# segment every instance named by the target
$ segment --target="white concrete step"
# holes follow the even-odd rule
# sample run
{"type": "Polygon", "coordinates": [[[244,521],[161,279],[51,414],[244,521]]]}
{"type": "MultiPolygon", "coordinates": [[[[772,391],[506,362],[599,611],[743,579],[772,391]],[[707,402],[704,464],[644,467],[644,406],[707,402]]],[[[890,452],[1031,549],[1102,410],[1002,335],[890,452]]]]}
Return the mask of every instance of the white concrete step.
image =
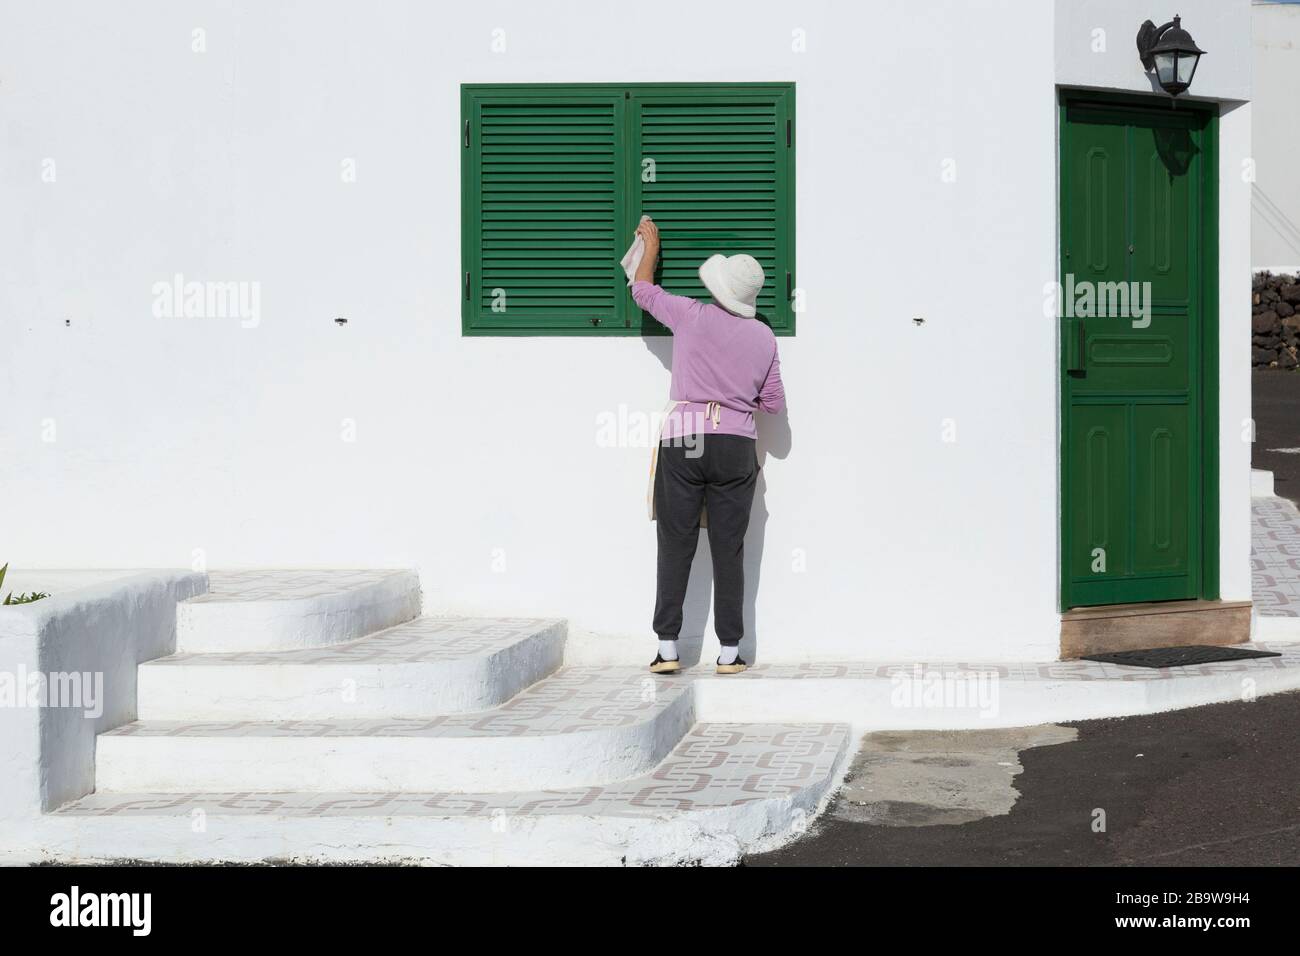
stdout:
{"type": "Polygon", "coordinates": [[[214,792],[96,792],[47,815],[36,858],[66,862],[122,861],[235,862],[274,860],[305,862],[383,862],[463,865],[734,864],[743,853],[770,848],[802,832],[839,782],[852,740],[844,724],[698,724],[651,772],[616,783],[574,789],[501,793],[395,792],[290,792],[251,795],[230,784],[214,792]]]}
{"type": "Polygon", "coordinates": [[[645,773],[661,761],[695,721],[690,682],[655,679],[641,668],[566,668],[528,688],[502,706],[491,710],[426,718],[356,718],[320,720],[202,722],[138,720],[97,737],[96,786],[99,791],[201,791],[492,791],[597,785],[645,773]]]}
{"type": "Polygon", "coordinates": [[[138,718],[147,721],[268,721],[386,717],[420,717],[485,710],[499,705],[557,669],[562,663],[566,629],[563,621],[515,618],[422,617],[346,643],[279,651],[233,651],[222,653],[180,653],[141,664],[138,673],[138,718]]]}
{"type": "Polygon", "coordinates": [[[177,651],[187,653],[268,650],[323,646],[349,641],[370,633],[408,621],[420,614],[419,576],[408,570],[258,570],[209,572],[209,593],[181,602],[177,608],[177,651]]]}
{"type": "Polygon", "coordinates": [[[716,677],[710,668],[686,668],[685,677],[695,685],[697,718],[706,722],[848,722],[859,732],[887,730],[971,730],[1014,727],[1159,713],[1169,710],[1242,700],[1264,695],[1300,691],[1300,643],[1249,643],[1235,647],[1276,652],[1277,656],[1157,669],[1081,660],[1035,662],[922,662],[854,661],[756,664],[741,675],[716,677]]]}

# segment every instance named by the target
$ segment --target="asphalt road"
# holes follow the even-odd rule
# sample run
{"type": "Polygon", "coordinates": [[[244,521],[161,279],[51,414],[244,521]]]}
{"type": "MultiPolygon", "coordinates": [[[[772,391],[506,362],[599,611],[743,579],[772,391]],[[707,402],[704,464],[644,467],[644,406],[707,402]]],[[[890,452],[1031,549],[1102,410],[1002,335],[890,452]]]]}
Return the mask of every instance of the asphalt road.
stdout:
{"type": "Polygon", "coordinates": [[[1020,795],[1008,813],[957,824],[879,825],[843,820],[836,806],[802,840],[780,850],[747,858],[746,865],[821,866],[1013,865],[1259,866],[1300,865],[1300,696],[1295,692],[1246,703],[1223,704],[1151,716],[1081,722],[1065,725],[1078,730],[1076,741],[1027,748],[1018,754],[1023,771],[1010,781],[1020,795]],[[1105,810],[1105,832],[1094,832],[1097,809],[1105,810]]]}
{"type": "Polygon", "coordinates": [[[1275,492],[1294,501],[1300,501],[1300,373],[1262,368],[1252,373],[1253,395],[1252,403],[1256,432],[1252,455],[1252,467],[1274,471],[1275,492]],[[1279,448],[1296,449],[1290,453],[1272,450],[1279,448]]]}

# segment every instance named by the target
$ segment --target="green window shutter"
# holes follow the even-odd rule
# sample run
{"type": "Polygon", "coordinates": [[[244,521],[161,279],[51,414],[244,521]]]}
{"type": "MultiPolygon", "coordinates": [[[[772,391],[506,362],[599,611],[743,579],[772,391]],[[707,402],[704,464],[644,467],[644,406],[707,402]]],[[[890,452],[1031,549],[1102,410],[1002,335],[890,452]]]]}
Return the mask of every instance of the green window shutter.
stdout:
{"type": "Polygon", "coordinates": [[[624,218],[622,135],[624,98],[612,92],[592,93],[578,89],[568,93],[475,92],[468,94],[465,129],[464,226],[463,324],[466,331],[520,332],[609,328],[618,322],[623,309],[619,242],[626,238],[619,224],[624,218]]]}
{"type": "MultiPolygon", "coordinates": [[[[633,208],[650,215],[659,224],[663,245],[662,285],[672,292],[706,300],[710,297],[698,277],[699,264],[711,254],[751,254],[759,261],[767,278],[758,300],[758,312],[774,329],[793,332],[794,318],[787,289],[793,287],[793,87],[765,89],[687,88],[633,94],[634,155],[639,168],[635,178],[633,208]]],[[[659,325],[647,317],[642,321],[647,331],[659,325]]]]}
{"type": "Polygon", "coordinates": [[[663,334],[667,331],[634,307],[619,263],[642,211],[657,219],[664,239],[661,282],[670,292],[708,299],[696,270],[708,254],[747,252],[759,259],[768,278],[759,300],[759,314],[783,335],[795,331],[789,291],[794,284],[794,84],[539,84],[535,85],[467,85],[462,88],[462,315],[465,334],[510,335],[663,334]]]}

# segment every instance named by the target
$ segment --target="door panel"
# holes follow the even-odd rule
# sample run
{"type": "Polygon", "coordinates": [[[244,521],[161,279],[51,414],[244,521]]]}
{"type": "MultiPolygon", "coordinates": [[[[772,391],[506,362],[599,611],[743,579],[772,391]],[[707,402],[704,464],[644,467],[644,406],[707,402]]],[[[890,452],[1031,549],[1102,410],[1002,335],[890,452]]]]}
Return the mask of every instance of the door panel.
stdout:
{"type": "Polygon", "coordinates": [[[1070,166],[1069,192],[1075,199],[1066,244],[1067,271],[1073,271],[1077,278],[1097,283],[1127,281],[1127,267],[1124,238],[1126,217],[1124,190],[1126,134],[1124,127],[1093,125],[1086,138],[1079,138],[1075,145],[1077,151],[1070,166]]]}
{"type": "Polygon", "coordinates": [[[1071,562],[1073,567],[1085,570],[1090,581],[1111,580],[1127,573],[1131,565],[1129,549],[1129,506],[1130,446],[1126,407],[1115,405],[1085,405],[1078,408],[1072,423],[1070,457],[1074,464],[1073,506],[1069,512],[1073,532],[1071,562]]]}
{"type": "Polygon", "coordinates": [[[1187,545],[1189,530],[1189,477],[1186,465],[1190,453],[1189,429],[1191,416],[1187,404],[1137,405],[1134,410],[1134,448],[1135,543],[1133,568],[1136,573],[1187,573],[1190,555],[1187,545]]]}
{"type": "Polygon", "coordinates": [[[1094,318],[1081,320],[1084,327],[1084,373],[1071,384],[1074,396],[1096,395],[1164,393],[1174,391],[1187,392],[1192,371],[1188,321],[1185,315],[1153,315],[1149,329],[1134,329],[1130,320],[1119,318],[1094,318]]]}
{"type": "Polygon", "coordinates": [[[1135,250],[1131,280],[1141,282],[1151,282],[1155,306],[1186,308],[1190,298],[1196,235],[1191,228],[1195,189],[1190,171],[1198,151],[1192,131],[1181,124],[1173,128],[1136,124],[1130,128],[1133,156],[1133,230],[1135,250]]]}
{"type": "Polygon", "coordinates": [[[1197,598],[1201,586],[1200,413],[1201,311],[1199,276],[1203,119],[1195,116],[1073,104],[1066,107],[1062,129],[1062,249],[1063,321],[1062,409],[1063,607],[1197,598]]]}

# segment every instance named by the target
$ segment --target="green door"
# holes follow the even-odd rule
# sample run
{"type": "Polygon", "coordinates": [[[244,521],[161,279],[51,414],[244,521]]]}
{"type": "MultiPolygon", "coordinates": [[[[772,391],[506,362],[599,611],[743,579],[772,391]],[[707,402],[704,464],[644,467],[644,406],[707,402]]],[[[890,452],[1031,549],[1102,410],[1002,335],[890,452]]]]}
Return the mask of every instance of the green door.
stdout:
{"type": "Polygon", "coordinates": [[[1195,110],[1067,101],[1063,110],[1061,161],[1062,509],[1062,605],[1066,607],[1210,597],[1204,558],[1208,484],[1204,479],[1207,387],[1206,218],[1211,207],[1206,158],[1214,128],[1207,113],[1195,110]]]}

